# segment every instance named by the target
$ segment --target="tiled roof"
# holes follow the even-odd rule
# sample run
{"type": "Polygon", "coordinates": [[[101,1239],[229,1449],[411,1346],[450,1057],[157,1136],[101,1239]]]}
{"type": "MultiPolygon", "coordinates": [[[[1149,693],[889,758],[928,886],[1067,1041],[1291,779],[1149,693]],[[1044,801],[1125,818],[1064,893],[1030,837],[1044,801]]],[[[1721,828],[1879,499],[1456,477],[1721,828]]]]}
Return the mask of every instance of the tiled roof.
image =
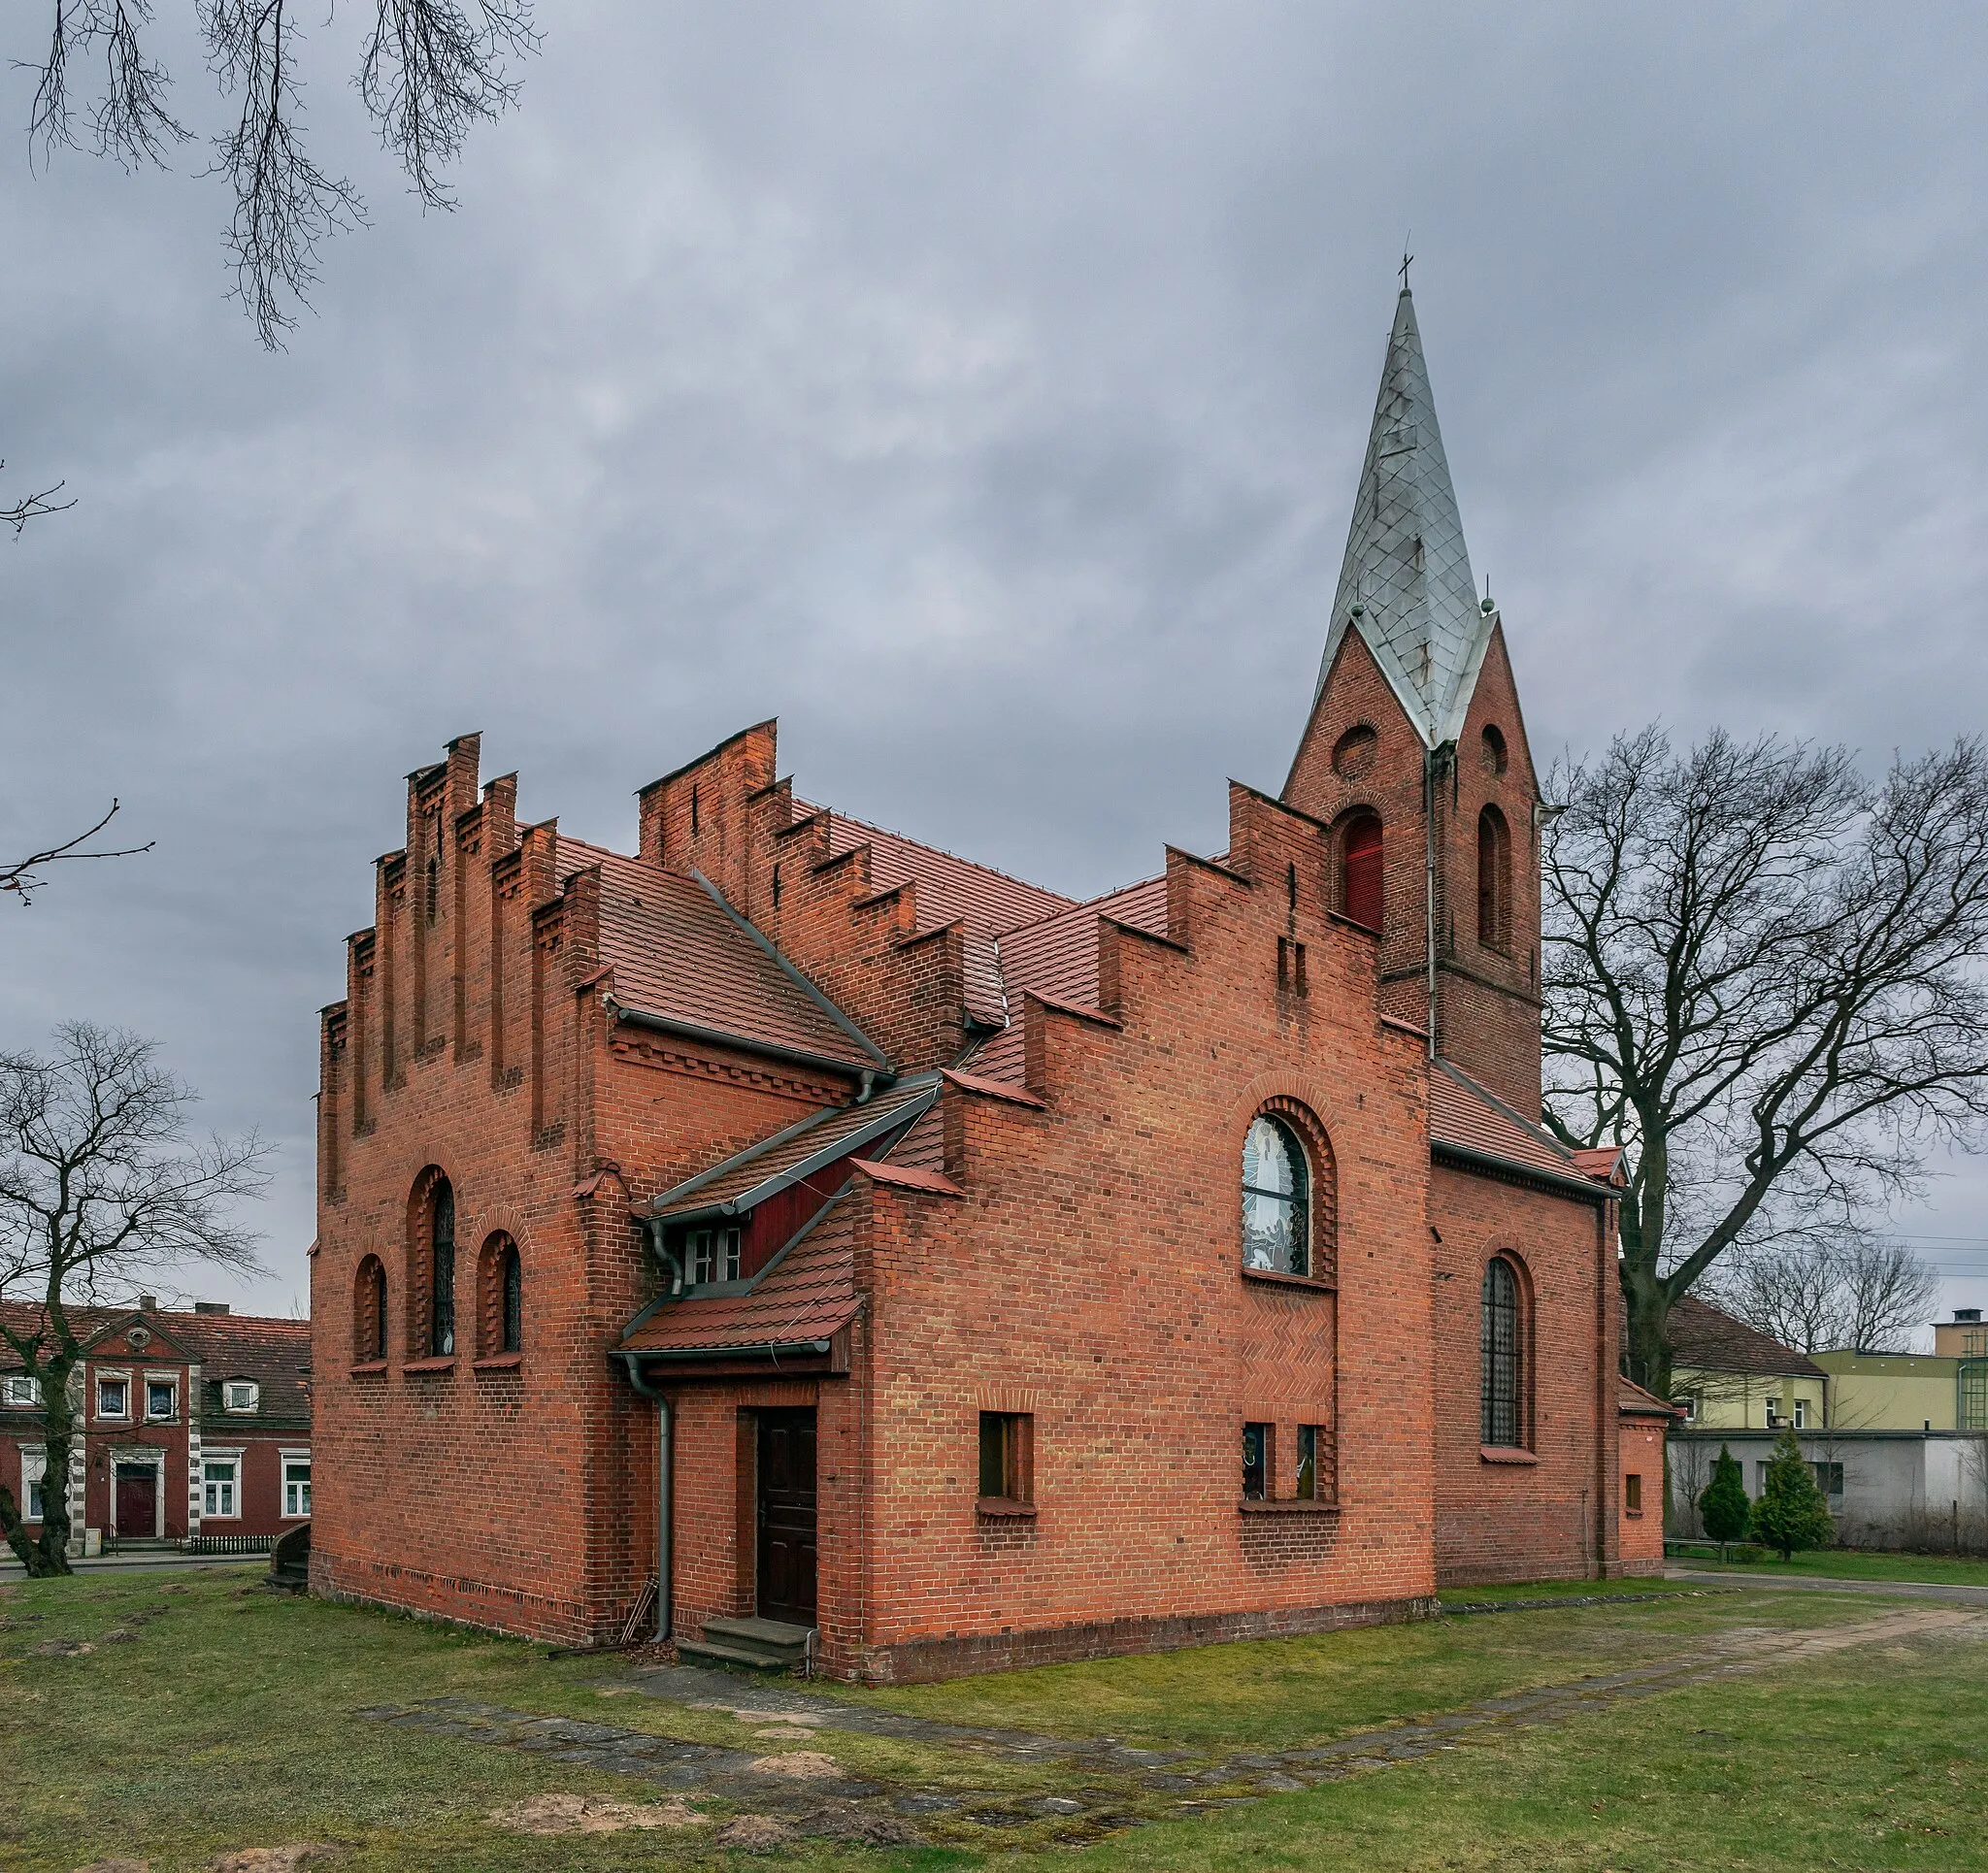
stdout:
{"type": "Polygon", "coordinates": [[[614,969],[616,998],[630,1009],[730,1036],[841,1063],[858,1071],[875,1068],[881,1057],[870,1052],[752,937],[697,880],[649,863],[561,837],[558,861],[563,876],[597,866],[601,875],[600,935],[602,961],[614,969]]]}
{"type": "Polygon", "coordinates": [[[1134,883],[1005,934],[999,939],[1000,962],[1009,999],[1011,1024],[1005,1033],[992,1036],[974,1057],[971,1069],[978,1076],[1020,1084],[1024,1076],[1019,999],[1026,992],[1077,1007],[1096,1007],[1099,999],[1098,949],[1101,918],[1109,917],[1163,936],[1167,931],[1167,880],[1162,876],[1134,883]]]}
{"type": "Polygon", "coordinates": [[[1432,1144],[1447,1144],[1502,1159],[1516,1166],[1563,1178],[1589,1181],[1574,1154],[1540,1128],[1534,1126],[1444,1060],[1432,1061],[1429,1081],[1429,1126],[1432,1144]]]}
{"type": "Polygon", "coordinates": [[[853,1317],[859,1304],[854,1286],[853,1217],[848,1203],[833,1202],[811,1229],[748,1293],[668,1301],[624,1336],[621,1347],[628,1351],[726,1352],[828,1339],[853,1317]]]}
{"type": "Polygon", "coordinates": [[[1625,1377],[1618,1375],[1618,1414],[1633,1416],[1656,1416],[1670,1419],[1681,1416],[1683,1408],[1673,1405],[1625,1377]]]}
{"type": "MultiPolygon", "coordinates": [[[[838,856],[867,844],[871,849],[871,880],[878,891],[915,881],[919,930],[934,930],[956,920],[964,923],[970,936],[987,938],[1021,924],[1038,920],[1071,904],[1069,898],[834,811],[829,811],[829,852],[838,856]]],[[[827,810],[796,804],[797,816],[827,810]]]]}
{"type": "Polygon", "coordinates": [[[1804,1355],[1688,1293],[1670,1304],[1666,1331],[1673,1350],[1673,1366],[1710,1372],[1825,1377],[1823,1368],[1804,1355]]]}
{"type": "MultiPolygon", "coordinates": [[[[186,1358],[202,1363],[204,1379],[210,1383],[236,1378],[254,1380],[262,1391],[258,1412],[239,1419],[245,1426],[265,1419],[282,1423],[309,1423],[310,1407],[306,1372],[311,1361],[310,1321],[269,1317],[208,1314],[134,1307],[70,1306],[69,1321],[87,1353],[91,1338],[127,1322],[141,1320],[156,1334],[182,1349],[186,1358]]],[[[0,1301],[0,1314],[16,1331],[27,1335],[44,1317],[41,1306],[0,1301]]],[[[12,1350],[0,1344],[0,1370],[19,1367],[12,1350]]],[[[161,1350],[160,1364],[175,1356],[161,1350]]]]}
{"type": "Polygon", "coordinates": [[[867,1103],[822,1109],[736,1153],[656,1198],[651,1213],[667,1218],[708,1213],[725,1204],[745,1209],[811,1174],[811,1167],[824,1167],[859,1145],[877,1139],[876,1152],[884,1152],[883,1139],[893,1136],[933,1103],[940,1090],[939,1074],[933,1072],[905,1079],[880,1092],[867,1103]]]}

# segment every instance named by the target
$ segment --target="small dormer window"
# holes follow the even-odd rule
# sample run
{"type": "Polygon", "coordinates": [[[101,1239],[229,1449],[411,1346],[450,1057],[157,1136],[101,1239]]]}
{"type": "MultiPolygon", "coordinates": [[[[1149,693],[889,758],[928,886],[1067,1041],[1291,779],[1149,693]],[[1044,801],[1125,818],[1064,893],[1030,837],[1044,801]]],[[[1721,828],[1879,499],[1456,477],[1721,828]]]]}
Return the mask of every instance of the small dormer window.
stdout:
{"type": "Polygon", "coordinates": [[[691,1284],[700,1286],[721,1281],[735,1281],[741,1279],[742,1260],[742,1231],[736,1227],[718,1229],[699,1229],[690,1231],[686,1239],[686,1259],[691,1284]]]}
{"type": "Polygon", "coordinates": [[[259,1386],[254,1381],[241,1380],[226,1381],[223,1389],[225,1408],[230,1412],[250,1413],[257,1410],[259,1402],[259,1386]]]}

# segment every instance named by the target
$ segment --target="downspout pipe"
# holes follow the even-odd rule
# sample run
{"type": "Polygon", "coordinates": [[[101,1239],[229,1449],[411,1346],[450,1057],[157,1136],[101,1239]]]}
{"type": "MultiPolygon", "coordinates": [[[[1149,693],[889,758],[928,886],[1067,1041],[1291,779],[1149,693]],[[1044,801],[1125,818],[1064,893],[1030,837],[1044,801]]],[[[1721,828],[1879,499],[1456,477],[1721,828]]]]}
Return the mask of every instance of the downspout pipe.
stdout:
{"type": "Polygon", "coordinates": [[[638,1354],[620,1353],[633,1390],[656,1403],[658,1418],[658,1459],[657,1642],[673,1637],[674,1611],[673,1571],[673,1410],[668,1398],[646,1380],[638,1354]]]}
{"type": "Polygon", "coordinates": [[[1437,903],[1438,864],[1436,822],[1439,747],[1425,747],[1425,967],[1427,1004],[1427,1056],[1433,1061],[1439,1053],[1438,1024],[1437,903]]]}

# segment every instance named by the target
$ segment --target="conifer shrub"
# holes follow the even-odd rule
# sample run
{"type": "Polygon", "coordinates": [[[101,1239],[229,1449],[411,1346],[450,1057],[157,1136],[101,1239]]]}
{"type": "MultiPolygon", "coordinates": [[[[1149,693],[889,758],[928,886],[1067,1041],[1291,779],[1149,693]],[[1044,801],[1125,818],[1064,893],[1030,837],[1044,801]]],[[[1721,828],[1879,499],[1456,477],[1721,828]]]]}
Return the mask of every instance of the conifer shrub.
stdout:
{"type": "Polygon", "coordinates": [[[1797,1551],[1830,1546],[1835,1532],[1825,1498],[1791,1429],[1783,1429],[1767,1463],[1761,1497],[1752,1506],[1751,1532],[1757,1541],[1779,1552],[1784,1562],[1797,1551]]]}
{"type": "Polygon", "coordinates": [[[1745,1492],[1740,1467],[1723,1443],[1708,1484],[1699,1496],[1698,1504],[1707,1537],[1720,1543],[1723,1552],[1728,1544],[1746,1535],[1752,1508],[1745,1492]]]}

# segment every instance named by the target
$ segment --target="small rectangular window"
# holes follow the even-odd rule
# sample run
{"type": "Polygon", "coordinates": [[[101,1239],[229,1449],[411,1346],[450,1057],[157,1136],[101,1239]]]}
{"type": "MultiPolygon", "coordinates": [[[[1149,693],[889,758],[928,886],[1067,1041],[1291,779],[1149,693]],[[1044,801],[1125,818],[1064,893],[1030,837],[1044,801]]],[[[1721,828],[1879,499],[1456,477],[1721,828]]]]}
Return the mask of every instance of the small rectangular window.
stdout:
{"type": "Polygon", "coordinates": [[[1297,1462],[1296,1495],[1299,1500],[1317,1500],[1320,1495],[1318,1476],[1318,1427],[1300,1426],[1297,1432],[1297,1462]]]}
{"type": "Polygon", "coordinates": [[[1026,1414],[984,1412],[979,1413],[979,1498],[1022,1504],[1032,1502],[1031,1449],[1032,1419],[1026,1414]]]}
{"type": "Polygon", "coordinates": [[[1781,1399],[1776,1397],[1766,1399],[1767,1426],[1770,1429],[1776,1428],[1781,1415],[1781,1399]]]}
{"type": "Polygon", "coordinates": [[[741,1278],[742,1251],[742,1231],[737,1226],[715,1230],[706,1229],[694,1230],[688,1233],[686,1258],[691,1284],[700,1286],[721,1281],[735,1281],[741,1278]]]}
{"type": "Polygon", "coordinates": [[[1814,1462],[1812,1468],[1817,1487],[1826,1496],[1840,1497],[1843,1492],[1843,1464],[1839,1462],[1814,1462]]]}
{"type": "Polygon", "coordinates": [[[203,1463],[203,1516],[230,1520],[238,1515],[237,1501],[239,1467],[239,1459],[208,1459],[203,1463]]]}
{"type": "Polygon", "coordinates": [[[97,1417],[123,1419],[128,1416],[128,1382],[122,1379],[99,1379],[97,1387],[97,1417]]]}
{"type": "Polygon", "coordinates": [[[170,1420],[176,1415],[177,1388],[172,1382],[149,1381],[147,1387],[147,1417],[151,1420],[170,1420]]]}
{"type": "Polygon", "coordinates": [[[40,1524],[45,1518],[44,1486],[47,1460],[44,1452],[23,1452],[21,1456],[22,1497],[25,1522],[40,1524]]]}
{"type": "Polygon", "coordinates": [[[1625,1510],[1632,1515],[1640,1515],[1642,1511],[1642,1477],[1637,1473],[1630,1473],[1624,1477],[1624,1489],[1625,1510]]]}
{"type": "Polygon", "coordinates": [[[1799,1398],[1794,1401],[1793,1409],[1795,1429],[1800,1429],[1807,1427],[1808,1401],[1799,1398]]]}
{"type": "Polygon", "coordinates": [[[1271,1485],[1271,1456],[1274,1439],[1272,1425],[1248,1422],[1243,1428],[1242,1448],[1242,1495],[1245,1500],[1268,1500],[1271,1485]]]}
{"type": "Polygon", "coordinates": [[[1683,1395],[1680,1401],[1684,1410],[1684,1416],[1686,1424],[1698,1422],[1701,1412],[1701,1403],[1700,1395],[1693,1393],[1683,1395]]]}
{"type": "Polygon", "coordinates": [[[16,1375],[0,1380],[0,1404],[15,1408],[32,1408],[40,1403],[39,1383],[33,1377],[16,1375]]]}
{"type": "Polygon", "coordinates": [[[260,1388],[252,1381],[229,1381],[225,1388],[225,1408],[232,1412],[253,1412],[257,1407],[260,1388]]]}
{"type": "Polygon", "coordinates": [[[285,1460],[283,1465],[284,1503],[283,1514],[286,1519],[308,1518],[311,1514],[311,1462],[307,1460],[285,1460]]]}

